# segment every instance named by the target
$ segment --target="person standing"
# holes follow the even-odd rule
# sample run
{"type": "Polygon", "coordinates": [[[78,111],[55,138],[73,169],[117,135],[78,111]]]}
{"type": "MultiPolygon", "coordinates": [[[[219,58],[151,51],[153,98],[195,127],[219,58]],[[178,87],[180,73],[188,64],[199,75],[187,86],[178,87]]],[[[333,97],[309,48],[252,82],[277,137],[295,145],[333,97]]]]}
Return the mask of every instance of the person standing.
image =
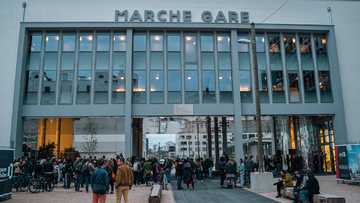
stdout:
{"type": "Polygon", "coordinates": [[[230,158],[229,156],[229,160],[225,167],[226,175],[226,176],[228,179],[228,185],[227,189],[232,189],[232,186],[231,179],[233,183],[234,182],[234,178],[236,170],[234,163],[231,156],[230,158]]]}
{"type": "Polygon", "coordinates": [[[313,152],[313,161],[315,169],[315,173],[319,173],[319,157],[317,153],[315,152],[313,152]]]}
{"type": "Polygon", "coordinates": [[[197,159],[196,165],[196,169],[198,176],[198,182],[203,182],[203,178],[202,169],[201,171],[202,167],[200,160],[201,159],[197,159]]]}
{"type": "Polygon", "coordinates": [[[220,188],[226,188],[223,186],[226,175],[225,173],[225,169],[226,163],[225,156],[222,156],[220,159],[219,165],[219,169],[220,179],[221,177],[220,182],[220,186],[221,184],[220,188]]]}
{"type": "Polygon", "coordinates": [[[213,160],[212,162],[212,157],[209,157],[208,164],[208,165],[209,178],[212,178],[212,171],[214,164],[213,160]]]}
{"type": "Polygon", "coordinates": [[[16,192],[18,192],[18,187],[17,183],[20,175],[21,174],[21,170],[19,166],[21,164],[22,160],[20,157],[19,160],[16,160],[15,158],[15,162],[13,166],[14,168],[14,180],[13,178],[14,185],[16,188],[16,192]]]}
{"type": "Polygon", "coordinates": [[[109,184],[110,184],[108,192],[109,193],[110,187],[111,185],[111,190],[110,194],[113,194],[114,192],[114,183],[116,180],[116,176],[114,166],[113,160],[109,159],[107,167],[107,170],[109,178],[109,184]]]}
{"type": "Polygon", "coordinates": [[[93,193],[92,199],[92,203],[105,203],[106,201],[106,192],[108,191],[109,187],[109,180],[107,171],[104,168],[104,161],[102,158],[97,162],[99,167],[96,170],[91,176],[91,185],[93,193]]]}
{"type": "Polygon", "coordinates": [[[181,186],[181,181],[184,173],[184,169],[183,162],[180,160],[178,160],[178,163],[176,168],[176,172],[175,176],[177,177],[177,189],[179,190],[184,189],[181,186]]]}
{"type": "Polygon", "coordinates": [[[126,203],[130,202],[128,200],[128,191],[131,190],[132,185],[134,180],[132,171],[130,167],[126,164],[123,162],[125,161],[124,158],[119,158],[117,163],[119,167],[117,168],[115,188],[116,192],[116,201],[117,203],[121,203],[121,199],[123,195],[124,197],[124,202],[126,203]]]}
{"type": "MultiPolygon", "coordinates": [[[[136,158],[134,163],[133,164],[132,170],[133,172],[133,177],[134,179],[133,184],[136,186],[140,185],[140,175],[141,165],[139,161],[139,158],[136,158]]],[[[124,163],[127,165],[129,164],[124,163]]]]}
{"type": "Polygon", "coordinates": [[[83,170],[84,171],[85,183],[86,193],[88,193],[89,192],[88,185],[91,184],[91,177],[92,173],[96,170],[95,168],[90,161],[90,159],[86,159],[85,162],[83,170]]]}
{"type": "MultiPolygon", "coordinates": [[[[75,170],[77,178],[78,176],[77,181],[75,187],[75,191],[80,192],[82,192],[82,190],[80,190],[80,186],[83,180],[84,170],[83,160],[79,160],[76,166],[76,170],[75,170]]],[[[81,158],[76,158],[79,159],[81,158]]]]}
{"type": "Polygon", "coordinates": [[[71,181],[73,174],[73,167],[71,163],[71,159],[69,158],[68,157],[67,162],[65,165],[65,170],[64,168],[65,176],[65,189],[70,189],[71,181]]]}
{"type": "Polygon", "coordinates": [[[58,163],[54,158],[53,161],[53,174],[56,187],[58,183],[58,177],[60,173],[59,172],[59,167],[58,163]]]}
{"type": "Polygon", "coordinates": [[[145,179],[146,185],[146,186],[150,186],[149,179],[150,181],[152,168],[150,161],[149,163],[149,158],[146,158],[145,162],[143,166],[143,178],[145,179]]]}
{"type": "Polygon", "coordinates": [[[153,169],[154,183],[154,184],[158,183],[158,178],[159,164],[157,159],[155,158],[153,165],[152,164],[153,169]]]}
{"type": "Polygon", "coordinates": [[[240,159],[239,162],[239,167],[238,172],[239,170],[240,184],[240,188],[243,188],[244,186],[244,182],[245,168],[245,164],[242,162],[244,162],[243,159],[240,159]]]}
{"type": "Polygon", "coordinates": [[[58,182],[59,184],[62,179],[64,182],[64,177],[62,177],[63,175],[63,166],[64,166],[61,159],[58,159],[58,165],[59,171],[58,178],[58,182]]]}
{"type": "Polygon", "coordinates": [[[187,185],[187,190],[189,190],[189,185],[191,184],[193,189],[195,189],[194,182],[193,172],[194,170],[192,166],[191,167],[191,162],[187,162],[184,167],[183,179],[183,183],[187,185]]]}
{"type": "Polygon", "coordinates": [[[171,174],[172,162],[168,159],[170,158],[166,158],[165,166],[167,179],[168,179],[168,183],[170,183],[171,179],[171,174]]]}

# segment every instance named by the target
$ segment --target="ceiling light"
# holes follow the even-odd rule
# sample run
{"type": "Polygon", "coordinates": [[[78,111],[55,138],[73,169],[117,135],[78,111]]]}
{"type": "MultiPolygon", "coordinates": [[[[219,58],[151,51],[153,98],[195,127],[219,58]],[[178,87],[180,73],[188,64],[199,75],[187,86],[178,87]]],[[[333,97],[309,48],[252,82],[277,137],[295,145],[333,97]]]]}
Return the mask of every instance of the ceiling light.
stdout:
{"type": "Polygon", "coordinates": [[[118,38],[122,41],[126,40],[125,39],[125,36],[121,36],[118,38]]]}
{"type": "Polygon", "coordinates": [[[59,36],[56,36],[56,40],[59,40],[59,36]]]}
{"type": "Polygon", "coordinates": [[[188,37],[185,38],[187,39],[185,40],[190,41],[192,38],[188,36],[188,37]]]}
{"type": "Polygon", "coordinates": [[[80,35],[80,41],[82,41],[82,37],[80,35]]]}
{"type": "Polygon", "coordinates": [[[123,78],[125,77],[120,77],[121,80],[125,79],[123,78]]]}
{"type": "Polygon", "coordinates": [[[191,77],[188,77],[188,80],[191,80],[191,77]]]}
{"type": "Polygon", "coordinates": [[[159,36],[155,36],[154,38],[157,42],[158,40],[159,42],[160,38],[159,36]]]}
{"type": "Polygon", "coordinates": [[[46,37],[46,41],[50,40],[48,39],[50,38],[46,37]]]}
{"type": "Polygon", "coordinates": [[[224,78],[223,77],[219,77],[220,80],[224,78]]]}
{"type": "Polygon", "coordinates": [[[220,36],[219,35],[217,39],[219,40],[217,41],[222,41],[223,38],[220,36]]]}
{"type": "Polygon", "coordinates": [[[265,40],[264,37],[262,37],[262,41],[264,44],[265,40]]]}
{"type": "Polygon", "coordinates": [[[295,44],[296,43],[296,39],[294,37],[293,39],[293,43],[295,44]]]}
{"type": "Polygon", "coordinates": [[[326,39],[324,38],[322,38],[322,44],[326,44],[326,39]]]}
{"type": "Polygon", "coordinates": [[[88,40],[91,41],[92,41],[93,37],[92,36],[88,36],[88,40]]]}

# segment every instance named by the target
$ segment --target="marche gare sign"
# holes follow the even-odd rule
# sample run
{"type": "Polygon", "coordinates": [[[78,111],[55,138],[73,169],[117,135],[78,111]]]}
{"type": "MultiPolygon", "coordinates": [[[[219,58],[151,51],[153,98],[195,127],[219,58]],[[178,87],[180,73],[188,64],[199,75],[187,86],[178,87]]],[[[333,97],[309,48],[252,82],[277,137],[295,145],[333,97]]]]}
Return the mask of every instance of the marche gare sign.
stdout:
{"type": "MultiPolygon", "coordinates": [[[[165,22],[180,22],[182,16],[182,22],[191,22],[192,18],[192,12],[187,10],[182,12],[178,11],[171,11],[161,10],[155,13],[151,10],[145,10],[143,15],[140,14],[138,10],[134,10],[133,13],[129,13],[128,10],[120,11],[115,9],[115,21],[119,21],[144,22],[152,22],[156,21],[165,22]]],[[[217,22],[230,23],[234,22],[237,23],[249,23],[249,12],[240,12],[230,11],[225,14],[221,11],[218,11],[218,13],[213,13],[209,11],[203,11],[201,14],[201,19],[205,22],[212,22],[219,23],[217,22]]]]}

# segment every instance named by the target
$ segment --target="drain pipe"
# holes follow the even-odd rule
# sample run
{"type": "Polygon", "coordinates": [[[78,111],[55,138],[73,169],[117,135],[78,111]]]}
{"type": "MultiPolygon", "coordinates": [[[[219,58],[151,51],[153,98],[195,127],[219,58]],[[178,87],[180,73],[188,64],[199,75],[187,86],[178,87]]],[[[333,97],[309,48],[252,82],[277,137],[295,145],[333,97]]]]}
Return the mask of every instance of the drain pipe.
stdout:
{"type": "Polygon", "coordinates": [[[23,9],[22,16],[22,22],[24,22],[25,14],[25,12],[26,2],[23,2],[22,5],[23,9]]]}
{"type": "Polygon", "coordinates": [[[332,25],[333,25],[332,20],[331,11],[331,7],[327,7],[327,9],[329,17],[329,24],[332,25]]]}

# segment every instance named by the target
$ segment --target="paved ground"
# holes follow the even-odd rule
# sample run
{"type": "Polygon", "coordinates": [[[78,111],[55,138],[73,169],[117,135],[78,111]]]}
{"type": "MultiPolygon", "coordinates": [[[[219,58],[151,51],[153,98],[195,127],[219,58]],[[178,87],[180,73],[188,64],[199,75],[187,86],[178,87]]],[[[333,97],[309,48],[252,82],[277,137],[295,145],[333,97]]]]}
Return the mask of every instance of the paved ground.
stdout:
{"type": "Polygon", "coordinates": [[[190,184],[190,190],[186,190],[186,185],[182,183],[183,190],[177,190],[175,176],[172,180],[171,185],[176,203],[190,203],[188,202],[205,203],[233,202],[242,203],[257,203],[261,202],[266,203],[273,203],[278,202],[270,199],[252,192],[248,191],[244,189],[237,188],[229,189],[220,189],[220,178],[209,179],[205,179],[203,183],[196,182],[195,185],[196,189],[192,189],[190,184]]]}
{"type": "MultiPolygon", "coordinates": [[[[51,192],[40,192],[36,194],[33,194],[28,191],[26,192],[17,192],[13,189],[12,199],[3,202],[6,203],[31,203],[38,202],[49,203],[47,202],[54,203],[64,203],[66,202],[87,203],[91,202],[92,196],[91,192],[87,193],[83,192],[75,192],[72,184],[70,191],[63,189],[62,184],[56,188],[51,192]]],[[[150,187],[145,187],[147,186],[143,185],[139,187],[133,187],[129,194],[129,202],[134,203],[148,203],[148,197],[150,193],[150,187]]],[[[171,189],[167,191],[163,191],[162,203],[174,203],[174,201],[171,189]]],[[[112,203],[116,201],[116,194],[108,194],[106,202],[112,203]]],[[[81,189],[85,192],[85,187],[81,189]]]]}

